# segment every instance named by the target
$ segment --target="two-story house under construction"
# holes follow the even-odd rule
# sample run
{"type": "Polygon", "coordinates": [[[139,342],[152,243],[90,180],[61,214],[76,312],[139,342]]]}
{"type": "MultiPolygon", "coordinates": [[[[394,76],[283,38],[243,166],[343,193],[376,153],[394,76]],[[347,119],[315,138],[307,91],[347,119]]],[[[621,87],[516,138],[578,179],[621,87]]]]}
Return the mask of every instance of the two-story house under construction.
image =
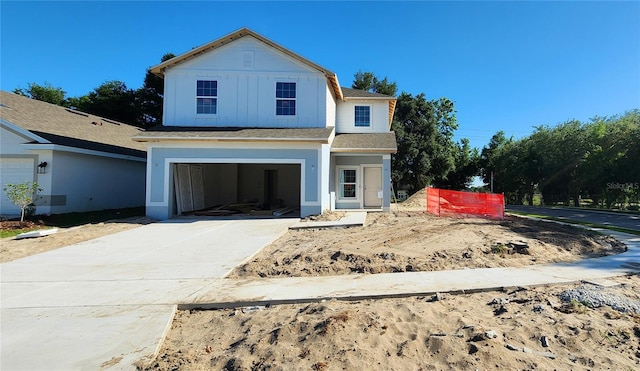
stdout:
{"type": "Polygon", "coordinates": [[[341,87],[336,74],[248,29],[244,28],[155,66],[150,71],[164,78],[164,99],[163,124],[138,135],[133,139],[147,144],[147,215],[160,220],[167,219],[184,212],[233,203],[257,202],[265,209],[283,207],[299,209],[302,217],[333,209],[375,209],[388,211],[390,207],[391,154],[397,151],[395,136],[390,129],[396,101],[394,97],[341,87]]]}

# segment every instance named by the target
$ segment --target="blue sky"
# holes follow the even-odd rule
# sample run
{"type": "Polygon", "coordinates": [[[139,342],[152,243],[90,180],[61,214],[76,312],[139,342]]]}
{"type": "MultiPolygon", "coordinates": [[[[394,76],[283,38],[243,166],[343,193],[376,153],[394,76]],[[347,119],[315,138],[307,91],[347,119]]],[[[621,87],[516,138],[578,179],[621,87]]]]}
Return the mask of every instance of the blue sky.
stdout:
{"type": "Polygon", "coordinates": [[[370,71],[396,81],[400,91],[416,94],[424,92],[429,100],[445,96],[455,102],[459,126],[456,138],[469,137],[473,146],[482,147],[496,131],[501,130],[517,138],[528,135],[536,125],[553,125],[574,118],[585,121],[597,115],[605,116],[640,107],[640,2],[503,2],[417,2],[243,2],[180,2],[158,1],[126,2],[105,1],[39,2],[1,0],[0,89],[7,90],[27,86],[29,82],[48,83],[62,88],[71,96],[84,95],[107,80],[122,80],[131,88],[140,88],[147,68],[158,63],[165,52],[179,54],[246,26],[301,55],[337,73],[342,85],[349,87],[357,70],[370,71]]]}

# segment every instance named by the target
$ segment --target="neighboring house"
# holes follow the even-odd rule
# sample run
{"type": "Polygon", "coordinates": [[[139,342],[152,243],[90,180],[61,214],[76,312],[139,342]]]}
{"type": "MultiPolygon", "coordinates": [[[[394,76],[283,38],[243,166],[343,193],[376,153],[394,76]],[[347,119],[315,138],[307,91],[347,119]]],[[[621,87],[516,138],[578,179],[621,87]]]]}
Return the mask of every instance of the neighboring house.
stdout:
{"type": "Polygon", "coordinates": [[[373,209],[389,211],[390,205],[391,154],[397,151],[395,136],[390,130],[396,97],[340,87],[336,74],[245,28],[157,65],[150,71],[164,79],[164,99],[163,126],[151,128],[133,138],[147,144],[147,215],[157,219],[168,219],[183,212],[231,203],[258,202],[265,210],[284,206],[299,208],[302,217],[333,209],[373,209]]]}
{"type": "Polygon", "coordinates": [[[20,215],[20,210],[8,198],[3,190],[8,183],[37,182],[41,190],[36,203],[36,214],[52,214],[144,206],[146,157],[145,146],[130,139],[142,130],[132,126],[3,91],[0,91],[0,189],[1,193],[0,216],[20,215]]]}

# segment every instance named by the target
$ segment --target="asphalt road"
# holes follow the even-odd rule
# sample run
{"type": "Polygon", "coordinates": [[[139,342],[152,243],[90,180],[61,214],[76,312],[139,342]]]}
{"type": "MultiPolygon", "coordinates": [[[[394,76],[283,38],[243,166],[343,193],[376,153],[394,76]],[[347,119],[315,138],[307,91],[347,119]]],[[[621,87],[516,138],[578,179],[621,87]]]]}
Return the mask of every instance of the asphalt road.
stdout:
{"type": "Polygon", "coordinates": [[[627,214],[612,212],[595,211],[556,207],[522,206],[508,205],[506,211],[514,211],[541,215],[577,221],[608,225],[640,231],[640,215],[636,214],[627,214]]]}

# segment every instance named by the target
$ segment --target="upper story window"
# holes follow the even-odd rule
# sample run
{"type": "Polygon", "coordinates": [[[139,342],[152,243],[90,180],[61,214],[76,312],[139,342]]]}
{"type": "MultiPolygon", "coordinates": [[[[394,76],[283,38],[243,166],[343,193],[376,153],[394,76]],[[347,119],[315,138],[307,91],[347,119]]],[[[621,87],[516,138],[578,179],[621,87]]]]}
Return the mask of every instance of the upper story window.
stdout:
{"type": "Polygon", "coordinates": [[[370,127],[371,123],[370,116],[370,106],[355,106],[355,126],[358,127],[370,127]]]}
{"type": "Polygon", "coordinates": [[[276,115],[287,116],[292,116],[296,114],[296,83],[284,82],[276,82],[276,115]]]}
{"type": "Polygon", "coordinates": [[[197,80],[196,96],[197,98],[197,114],[217,114],[217,81],[213,80],[197,80]]]}

